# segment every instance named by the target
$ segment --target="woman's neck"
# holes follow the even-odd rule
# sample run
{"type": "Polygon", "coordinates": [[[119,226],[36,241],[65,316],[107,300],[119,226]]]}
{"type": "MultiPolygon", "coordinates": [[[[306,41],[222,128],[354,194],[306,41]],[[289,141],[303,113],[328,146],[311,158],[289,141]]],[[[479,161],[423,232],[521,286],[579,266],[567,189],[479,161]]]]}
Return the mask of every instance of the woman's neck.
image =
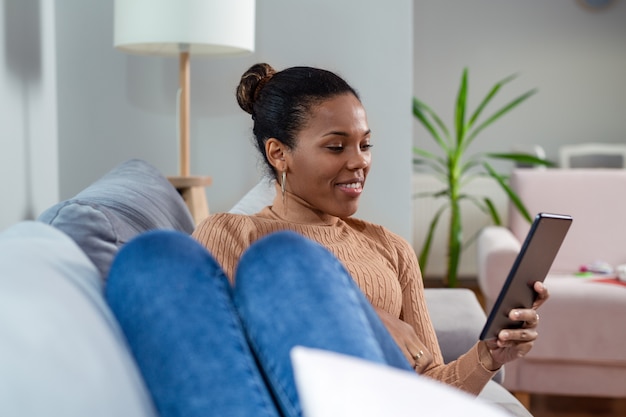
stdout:
{"type": "Polygon", "coordinates": [[[277,183],[276,188],[277,192],[272,205],[271,210],[276,216],[283,220],[294,223],[300,224],[323,225],[332,225],[336,224],[339,218],[320,211],[298,196],[287,191],[283,195],[280,187],[277,183]]]}

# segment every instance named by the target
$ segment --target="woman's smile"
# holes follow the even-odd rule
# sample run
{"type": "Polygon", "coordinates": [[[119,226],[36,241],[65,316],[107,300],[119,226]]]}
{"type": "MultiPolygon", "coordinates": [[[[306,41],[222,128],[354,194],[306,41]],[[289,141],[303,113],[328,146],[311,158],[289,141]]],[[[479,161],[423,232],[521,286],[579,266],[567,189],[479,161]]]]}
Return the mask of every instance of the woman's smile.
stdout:
{"type": "Polygon", "coordinates": [[[363,180],[354,181],[345,183],[339,183],[335,185],[343,192],[352,197],[359,197],[363,191],[363,180]]]}

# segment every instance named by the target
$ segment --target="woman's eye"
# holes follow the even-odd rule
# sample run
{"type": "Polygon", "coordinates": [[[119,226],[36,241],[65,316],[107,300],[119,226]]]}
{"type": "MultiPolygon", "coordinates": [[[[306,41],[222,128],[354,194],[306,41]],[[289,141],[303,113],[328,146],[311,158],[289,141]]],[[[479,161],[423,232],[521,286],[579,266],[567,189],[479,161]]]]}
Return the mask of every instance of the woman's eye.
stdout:
{"type": "Polygon", "coordinates": [[[361,145],[361,149],[364,150],[368,150],[372,148],[373,146],[373,144],[368,143],[366,144],[361,145]]]}
{"type": "Polygon", "coordinates": [[[328,149],[334,152],[339,152],[343,150],[343,146],[327,146],[327,150],[328,149]]]}

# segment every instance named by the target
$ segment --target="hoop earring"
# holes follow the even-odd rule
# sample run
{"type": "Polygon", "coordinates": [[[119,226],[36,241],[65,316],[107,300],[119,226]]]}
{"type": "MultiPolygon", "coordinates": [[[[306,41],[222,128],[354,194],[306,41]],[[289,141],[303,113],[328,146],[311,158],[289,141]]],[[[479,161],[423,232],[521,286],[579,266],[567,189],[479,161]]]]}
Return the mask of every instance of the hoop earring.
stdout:
{"type": "Polygon", "coordinates": [[[285,201],[285,191],[286,175],[286,170],[282,172],[281,185],[281,189],[283,205],[284,205],[285,201]]]}

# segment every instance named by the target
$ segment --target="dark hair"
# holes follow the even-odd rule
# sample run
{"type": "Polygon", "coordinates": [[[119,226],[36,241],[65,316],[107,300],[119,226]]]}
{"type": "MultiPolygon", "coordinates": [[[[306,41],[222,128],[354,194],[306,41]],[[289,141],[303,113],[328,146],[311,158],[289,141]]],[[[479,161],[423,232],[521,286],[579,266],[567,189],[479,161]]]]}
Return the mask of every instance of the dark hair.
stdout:
{"type": "Polygon", "coordinates": [[[276,138],[292,150],[296,145],[296,135],[307,123],[311,108],[330,98],[347,93],[353,94],[358,100],[358,94],[347,82],[337,75],[329,71],[310,67],[293,67],[277,72],[267,63],[258,63],[249,68],[242,76],[236,91],[237,100],[240,107],[252,116],[254,122],[253,133],[255,137],[257,147],[273,175],[274,171],[267,158],[265,151],[265,143],[268,138],[276,138]]]}

